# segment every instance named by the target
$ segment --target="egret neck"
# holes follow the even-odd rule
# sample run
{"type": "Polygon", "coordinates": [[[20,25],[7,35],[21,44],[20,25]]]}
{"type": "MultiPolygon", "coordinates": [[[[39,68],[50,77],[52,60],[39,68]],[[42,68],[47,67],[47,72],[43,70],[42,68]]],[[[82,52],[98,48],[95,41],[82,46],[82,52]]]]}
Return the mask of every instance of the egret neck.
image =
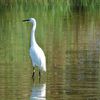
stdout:
{"type": "Polygon", "coordinates": [[[33,44],[33,46],[37,44],[36,41],[35,36],[36,24],[37,23],[33,24],[32,22],[32,26],[31,37],[31,47],[33,44]]]}

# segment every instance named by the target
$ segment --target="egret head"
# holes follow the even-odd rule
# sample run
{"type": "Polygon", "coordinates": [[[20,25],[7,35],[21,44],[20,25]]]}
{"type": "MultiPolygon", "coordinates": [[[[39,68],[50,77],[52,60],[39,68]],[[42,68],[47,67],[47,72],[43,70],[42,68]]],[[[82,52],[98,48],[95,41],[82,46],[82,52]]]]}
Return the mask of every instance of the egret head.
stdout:
{"type": "Polygon", "coordinates": [[[34,25],[36,25],[36,20],[33,18],[28,18],[30,19],[23,20],[23,22],[27,22],[25,21],[32,23],[34,25]]]}

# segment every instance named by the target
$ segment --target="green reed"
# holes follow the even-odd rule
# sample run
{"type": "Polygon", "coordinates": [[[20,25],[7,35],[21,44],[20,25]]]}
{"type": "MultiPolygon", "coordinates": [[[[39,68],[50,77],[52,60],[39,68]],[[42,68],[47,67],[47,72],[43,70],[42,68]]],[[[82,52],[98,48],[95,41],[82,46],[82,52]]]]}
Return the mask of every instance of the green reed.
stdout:
{"type": "Polygon", "coordinates": [[[100,8],[100,0],[35,0],[31,1],[31,0],[30,1],[26,0],[0,0],[0,8],[2,8],[2,6],[10,7],[11,8],[15,6],[15,5],[20,6],[21,4],[21,3],[26,5],[31,4],[33,6],[38,7],[36,6],[41,7],[45,9],[49,9],[47,10],[51,9],[55,9],[53,8],[58,9],[63,10],[63,9],[68,11],[77,10],[84,10],[82,11],[89,10],[95,10],[99,8],[100,8]]]}

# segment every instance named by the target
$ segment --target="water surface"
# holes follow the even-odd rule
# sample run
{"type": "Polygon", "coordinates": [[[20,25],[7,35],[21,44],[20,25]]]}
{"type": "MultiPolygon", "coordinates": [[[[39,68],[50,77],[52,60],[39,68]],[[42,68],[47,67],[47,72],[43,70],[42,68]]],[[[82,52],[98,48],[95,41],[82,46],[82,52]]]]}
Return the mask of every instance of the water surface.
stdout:
{"type": "Polygon", "coordinates": [[[46,9],[43,7],[38,5],[33,5],[30,3],[17,3],[19,2],[9,4],[10,2],[6,4],[6,6],[2,5],[2,9],[0,9],[0,17],[1,21],[0,28],[0,94],[1,100],[58,100],[99,100],[100,98],[99,94],[100,94],[100,71],[99,65],[100,59],[99,54],[100,56],[100,27],[99,29],[100,24],[99,19],[100,21],[100,16],[99,11],[82,12],[74,11],[69,13],[64,10],[50,8],[46,9]],[[23,19],[29,18],[30,17],[35,17],[37,21],[36,39],[38,43],[44,51],[46,55],[47,63],[47,73],[43,72],[41,80],[39,80],[38,75],[38,70],[36,70],[36,74],[35,83],[31,77],[33,71],[31,61],[29,55],[30,40],[31,24],[27,23],[22,23],[23,19]]]}

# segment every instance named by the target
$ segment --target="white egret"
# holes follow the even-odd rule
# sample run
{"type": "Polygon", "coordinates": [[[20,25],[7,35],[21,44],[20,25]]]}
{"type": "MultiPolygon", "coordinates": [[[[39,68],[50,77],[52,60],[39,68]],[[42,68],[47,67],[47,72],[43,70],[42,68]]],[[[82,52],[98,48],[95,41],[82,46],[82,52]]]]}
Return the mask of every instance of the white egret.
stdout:
{"type": "Polygon", "coordinates": [[[39,46],[36,41],[35,36],[36,24],[36,20],[34,18],[30,18],[22,21],[26,21],[32,23],[32,27],[31,36],[31,42],[30,51],[30,55],[32,62],[33,67],[34,69],[32,77],[34,78],[35,71],[35,67],[38,67],[39,71],[39,79],[41,75],[41,70],[44,71],[46,71],[46,59],[45,55],[43,51],[39,46]]]}

